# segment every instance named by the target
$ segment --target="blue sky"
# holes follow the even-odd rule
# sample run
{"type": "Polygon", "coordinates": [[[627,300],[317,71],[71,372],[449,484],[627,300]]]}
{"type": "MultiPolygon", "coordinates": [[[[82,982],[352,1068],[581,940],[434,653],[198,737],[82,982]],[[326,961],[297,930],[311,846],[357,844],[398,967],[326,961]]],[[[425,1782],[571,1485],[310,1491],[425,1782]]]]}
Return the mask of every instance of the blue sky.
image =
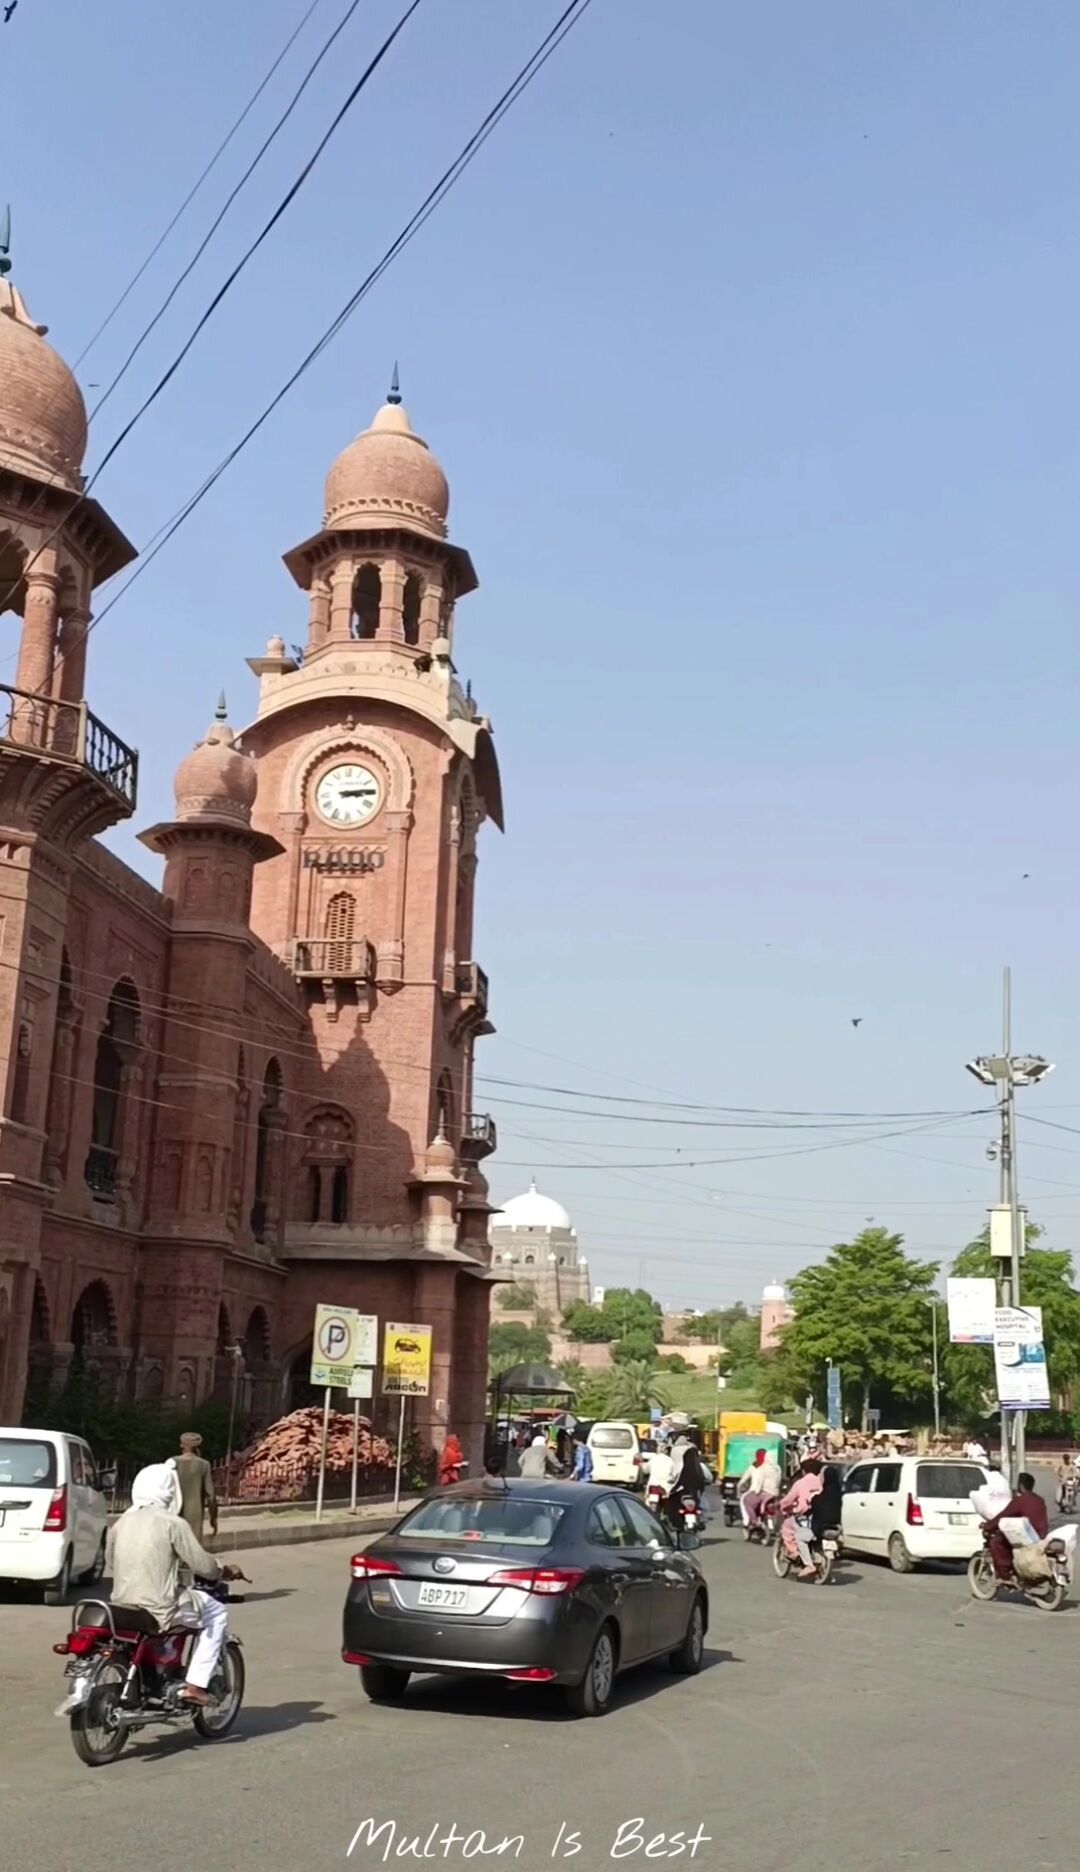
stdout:
{"type": "MultiPolygon", "coordinates": [[[[1059,1062],[1027,1111],[1080,1126],[1076,828],[1078,401],[1076,363],[1079,12],[990,1],[910,5],[596,1],[450,197],[242,459],[91,640],[90,700],[144,754],[140,823],[165,815],[174,764],[204,727],[223,682],[236,720],[253,700],[244,658],[304,627],[280,554],[317,526],[324,469],[380,402],[396,356],[411,415],[451,476],[453,534],[474,553],[482,588],[458,612],[457,661],[495,722],[507,797],[508,835],[484,840],[477,952],[491,974],[498,1037],[483,1044],[480,1072],[493,1078],[734,1106],[876,1113],[968,1110],[981,1099],[962,1062],[998,1044],[1000,965],[1015,968],[1016,1041],[1059,1062]]],[[[65,357],[75,359],[304,11],[301,0],[149,9],[132,1],[23,0],[1,35],[0,192],[13,200],[15,279],[65,357]]],[[[642,1279],[676,1305],[752,1296],[873,1215],[945,1259],[976,1229],[994,1192],[985,1119],[939,1120],[919,1135],[780,1156],[837,1134],[680,1128],[546,1112],[547,1093],[491,1084],[480,1089],[501,1125],[493,1188],[504,1198],[535,1175],[570,1208],[599,1278],[642,1279]]],[[[317,171],[96,491],[137,543],[153,534],[243,430],[396,233],[560,9],[549,0],[426,0],[317,171]]],[[[322,131],[398,8],[366,0],[93,432],[90,463],[99,459],[322,131]]],[[[345,4],[324,0],[229,152],[79,375],[106,383],[345,4]]],[[[1024,1122],[1022,1175],[1028,1205],[1061,1245],[1080,1246],[1080,1137],[1024,1122]]],[[[114,842],[143,869],[154,863],[126,830],[114,842]]]]}

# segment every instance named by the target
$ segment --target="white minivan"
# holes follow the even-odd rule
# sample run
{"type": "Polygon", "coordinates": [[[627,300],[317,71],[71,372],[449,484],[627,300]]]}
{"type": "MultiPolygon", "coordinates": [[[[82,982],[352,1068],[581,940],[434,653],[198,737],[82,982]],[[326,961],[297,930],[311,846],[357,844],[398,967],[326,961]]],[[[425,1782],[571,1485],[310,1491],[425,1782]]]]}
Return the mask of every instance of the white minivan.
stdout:
{"type": "Polygon", "coordinates": [[[895,1571],[908,1574],[919,1562],[930,1560],[967,1561],[982,1545],[981,1525],[968,1497],[986,1482],[989,1472],[985,1465],[964,1459],[892,1456],[856,1463],[846,1474],[843,1486],[842,1533],[845,1550],[886,1557],[895,1571]]]}
{"type": "Polygon", "coordinates": [[[108,1517],[106,1499],[99,1487],[95,1461],[87,1444],[77,1436],[48,1430],[0,1427],[0,1580],[41,1584],[47,1604],[61,1604],[73,1580],[99,1580],[105,1569],[108,1517]]]}
{"type": "Polygon", "coordinates": [[[594,1481],[622,1485],[635,1488],[641,1484],[644,1459],[635,1425],[628,1421],[618,1420],[594,1423],[588,1433],[587,1444],[592,1456],[594,1481]]]}

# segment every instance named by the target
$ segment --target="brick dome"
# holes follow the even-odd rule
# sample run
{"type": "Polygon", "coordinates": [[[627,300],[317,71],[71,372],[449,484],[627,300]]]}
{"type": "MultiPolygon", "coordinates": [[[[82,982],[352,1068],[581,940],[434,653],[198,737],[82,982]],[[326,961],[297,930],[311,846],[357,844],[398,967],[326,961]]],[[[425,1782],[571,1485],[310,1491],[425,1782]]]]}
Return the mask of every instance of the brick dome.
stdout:
{"type": "Polygon", "coordinates": [[[182,762],[175,775],[174,788],[176,819],[180,821],[206,820],[248,825],[257,792],[257,771],[253,759],[236,747],[234,733],[225,718],[225,707],[223,698],[207,735],[182,762]]]}
{"type": "Polygon", "coordinates": [[[46,328],[34,324],[17,289],[5,278],[0,278],[0,452],[6,463],[22,474],[74,491],[82,490],[81,467],[87,440],[87,417],[83,397],[72,372],[44,338],[46,328]]]}
{"type": "Polygon", "coordinates": [[[408,416],[393,390],[390,399],[377,413],[371,425],[348,446],[330,468],[325,490],[325,527],[341,530],[405,525],[439,539],[445,538],[450,495],[445,475],[424,441],[413,432],[408,416]]]}

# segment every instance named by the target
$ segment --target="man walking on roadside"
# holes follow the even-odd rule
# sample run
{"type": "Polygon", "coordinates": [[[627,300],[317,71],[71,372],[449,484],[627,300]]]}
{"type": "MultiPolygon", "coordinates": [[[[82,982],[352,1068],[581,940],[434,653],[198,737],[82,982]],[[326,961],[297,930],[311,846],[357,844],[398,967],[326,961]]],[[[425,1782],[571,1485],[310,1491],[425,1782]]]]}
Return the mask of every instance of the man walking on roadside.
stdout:
{"type": "Polygon", "coordinates": [[[218,1529],[218,1510],[211,1466],[201,1455],[202,1437],[196,1432],[185,1432],[180,1437],[180,1454],[171,1460],[179,1481],[181,1495],[180,1516],[186,1522],[197,1542],[203,1542],[204,1519],[209,1521],[211,1535],[216,1536],[218,1529]]]}

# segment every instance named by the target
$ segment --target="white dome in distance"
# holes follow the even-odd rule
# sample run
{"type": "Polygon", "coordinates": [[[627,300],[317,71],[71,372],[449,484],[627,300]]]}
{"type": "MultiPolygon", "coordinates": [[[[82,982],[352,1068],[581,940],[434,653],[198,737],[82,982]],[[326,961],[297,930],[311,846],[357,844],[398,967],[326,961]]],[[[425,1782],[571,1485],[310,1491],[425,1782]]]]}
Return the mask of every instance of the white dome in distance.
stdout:
{"type": "Polygon", "coordinates": [[[785,1288],[783,1284],[774,1282],[766,1285],[762,1294],[763,1303],[776,1302],[784,1302],[787,1297],[785,1288]]]}
{"type": "Polygon", "coordinates": [[[534,1181],[527,1192],[509,1200],[492,1220],[493,1227],[553,1230],[570,1230],[572,1225],[568,1213],[562,1205],[538,1192],[534,1181]]]}

